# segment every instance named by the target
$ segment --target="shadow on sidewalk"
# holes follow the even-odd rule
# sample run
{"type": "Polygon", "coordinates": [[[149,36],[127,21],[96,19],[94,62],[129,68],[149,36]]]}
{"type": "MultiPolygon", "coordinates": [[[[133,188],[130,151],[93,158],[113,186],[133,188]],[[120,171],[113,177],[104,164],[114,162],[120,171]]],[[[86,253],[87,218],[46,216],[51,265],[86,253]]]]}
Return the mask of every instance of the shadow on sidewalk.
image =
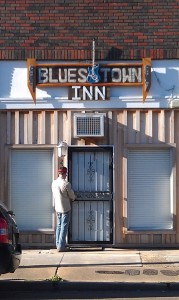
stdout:
{"type": "Polygon", "coordinates": [[[67,282],[63,281],[54,283],[51,281],[26,281],[28,282],[22,281],[4,280],[0,282],[0,288],[3,299],[23,299],[24,295],[31,295],[35,298],[27,298],[30,299],[94,299],[121,298],[127,297],[130,298],[138,297],[142,298],[147,297],[173,297],[179,296],[179,283],[146,283],[142,282],[138,283],[108,282],[67,282]],[[11,293],[13,296],[15,291],[15,296],[11,297],[11,293]]]}
{"type": "Polygon", "coordinates": [[[31,269],[53,267],[85,267],[83,268],[90,267],[108,266],[113,267],[111,266],[126,267],[132,267],[130,266],[136,267],[140,267],[142,266],[143,268],[153,266],[158,267],[163,266],[163,265],[172,267],[173,265],[177,266],[175,265],[176,263],[179,271],[179,261],[165,262],[167,261],[163,262],[123,262],[118,263],[120,262],[115,263],[113,262],[105,263],[107,262],[95,263],[89,263],[91,262],[85,263],[66,263],[60,264],[62,263],[50,264],[46,264],[24,265],[20,265],[18,269],[31,269]]]}

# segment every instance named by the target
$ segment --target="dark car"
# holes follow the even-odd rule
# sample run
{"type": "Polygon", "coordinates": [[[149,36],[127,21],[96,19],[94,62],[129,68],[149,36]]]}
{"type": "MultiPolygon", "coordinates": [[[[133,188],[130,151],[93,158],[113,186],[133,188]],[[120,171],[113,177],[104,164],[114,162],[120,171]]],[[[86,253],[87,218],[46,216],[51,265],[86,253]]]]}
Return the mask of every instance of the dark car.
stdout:
{"type": "Polygon", "coordinates": [[[3,274],[8,273],[12,273],[19,267],[21,258],[21,246],[19,243],[19,231],[17,225],[15,221],[13,212],[8,210],[6,206],[1,202],[0,203],[0,275],[3,274]]]}

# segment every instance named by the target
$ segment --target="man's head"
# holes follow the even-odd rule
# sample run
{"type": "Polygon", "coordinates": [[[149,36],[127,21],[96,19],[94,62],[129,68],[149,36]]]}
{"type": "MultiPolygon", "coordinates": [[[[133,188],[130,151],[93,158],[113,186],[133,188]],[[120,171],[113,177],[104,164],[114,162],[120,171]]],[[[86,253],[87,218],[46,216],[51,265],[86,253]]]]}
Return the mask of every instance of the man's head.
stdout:
{"type": "Polygon", "coordinates": [[[67,168],[65,167],[60,167],[58,171],[58,175],[59,175],[64,178],[67,176],[67,168]]]}

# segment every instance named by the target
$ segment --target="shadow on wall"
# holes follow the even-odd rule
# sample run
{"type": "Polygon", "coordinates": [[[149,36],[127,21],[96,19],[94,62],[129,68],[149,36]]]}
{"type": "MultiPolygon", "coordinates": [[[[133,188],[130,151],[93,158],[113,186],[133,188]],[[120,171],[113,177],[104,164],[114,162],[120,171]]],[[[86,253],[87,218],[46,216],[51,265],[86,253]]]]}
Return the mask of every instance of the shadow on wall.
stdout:
{"type": "Polygon", "coordinates": [[[2,98],[9,98],[10,96],[12,83],[13,77],[12,79],[12,74],[13,72],[11,64],[10,64],[7,62],[2,62],[1,60],[1,68],[0,75],[1,89],[0,93],[2,98]]]}
{"type": "Polygon", "coordinates": [[[106,57],[105,56],[105,60],[116,60],[121,58],[123,51],[120,49],[113,47],[109,50],[109,51],[106,57]]]}
{"type": "Polygon", "coordinates": [[[167,97],[171,96],[175,96],[179,95],[179,85],[178,81],[179,75],[179,70],[177,70],[174,68],[169,68],[171,67],[166,68],[166,72],[164,73],[157,71],[152,67],[152,81],[150,90],[150,94],[156,96],[160,97],[163,96],[167,97]]]}

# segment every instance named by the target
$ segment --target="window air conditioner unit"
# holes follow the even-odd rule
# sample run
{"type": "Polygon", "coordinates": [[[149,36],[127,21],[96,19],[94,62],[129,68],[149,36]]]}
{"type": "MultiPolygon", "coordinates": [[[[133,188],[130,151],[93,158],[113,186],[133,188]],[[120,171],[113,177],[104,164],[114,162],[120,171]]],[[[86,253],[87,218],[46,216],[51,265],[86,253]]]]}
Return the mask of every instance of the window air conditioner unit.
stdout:
{"type": "Polygon", "coordinates": [[[103,137],[104,135],[104,114],[92,114],[86,113],[88,114],[82,113],[78,113],[80,114],[74,114],[74,137],[103,137]]]}

